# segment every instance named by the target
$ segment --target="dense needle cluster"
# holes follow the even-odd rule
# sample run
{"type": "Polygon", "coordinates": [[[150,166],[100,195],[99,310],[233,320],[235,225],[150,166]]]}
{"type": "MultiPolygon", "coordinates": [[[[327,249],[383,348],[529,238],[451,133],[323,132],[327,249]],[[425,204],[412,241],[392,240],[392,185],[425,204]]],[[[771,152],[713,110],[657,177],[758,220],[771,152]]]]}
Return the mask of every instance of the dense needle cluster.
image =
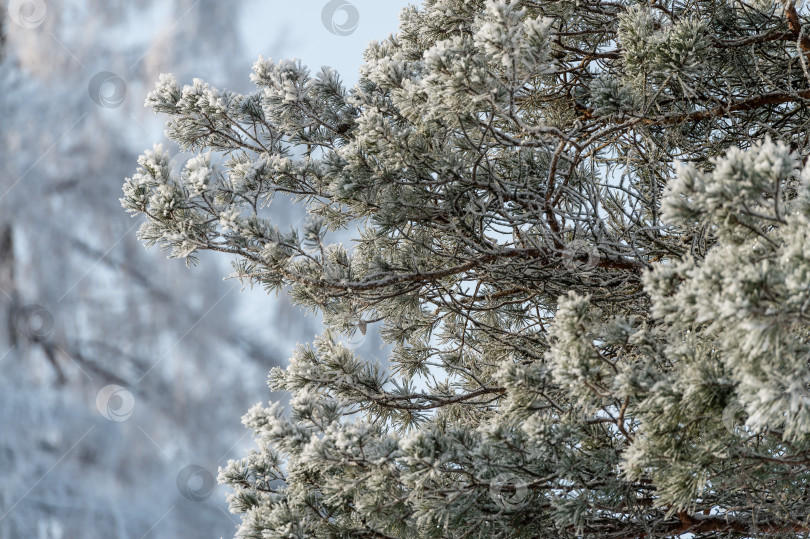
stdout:
{"type": "Polygon", "coordinates": [[[251,79],[259,89],[249,96],[216,89],[199,80],[181,88],[172,76],[162,76],[146,105],[168,116],[168,137],[196,155],[178,173],[161,146],[142,155],[137,173],[125,183],[124,207],[147,217],[139,235],[190,261],[201,249],[230,253],[239,279],[289,294],[296,303],[323,314],[325,332],[270,375],[270,388],[291,393],[290,407],[256,405],[243,419],[256,436],[257,449],[221,470],[219,479],[232,487],[231,510],[243,514],[238,538],[328,537],[660,537],[691,533],[693,537],[796,535],[810,531],[810,365],[810,174],[803,165],[809,151],[810,81],[803,11],[788,3],[693,0],[639,3],[622,0],[429,0],[402,13],[399,33],[368,46],[359,84],[348,90],[328,67],[314,75],[297,61],[256,61],[251,79]],[[376,329],[391,350],[386,364],[360,356],[337,337],[376,329]],[[282,230],[273,224],[273,203],[282,196],[304,205],[310,218],[302,230],[282,230]],[[344,228],[356,239],[344,246],[329,239],[344,228]]]}

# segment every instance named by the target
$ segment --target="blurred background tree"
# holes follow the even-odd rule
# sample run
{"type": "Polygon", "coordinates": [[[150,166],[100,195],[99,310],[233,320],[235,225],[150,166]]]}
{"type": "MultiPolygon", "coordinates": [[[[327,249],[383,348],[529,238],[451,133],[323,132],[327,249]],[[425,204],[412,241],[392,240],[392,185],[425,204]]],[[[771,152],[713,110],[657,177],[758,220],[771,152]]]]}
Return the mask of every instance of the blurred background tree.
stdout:
{"type": "MultiPolygon", "coordinates": [[[[285,299],[239,297],[239,283],[222,280],[224,261],[213,260],[194,272],[167,261],[159,250],[145,251],[133,235],[138,223],[120,212],[120,179],[130,173],[137,154],[163,132],[162,121],[142,106],[145,96],[160,72],[171,71],[184,80],[201,75],[239,90],[249,87],[246,71],[259,52],[277,56],[295,54],[336,62],[342,49],[355,70],[363,47],[383,19],[393,31],[400,3],[365,9],[355,36],[337,36],[322,25],[321,2],[302,13],[274,3],[252,1],[179,0],[134,2],[90,0],[28,1],[8,0],[0,14],[0,395],[0,538],[218,537],[231,535],[236,522],[228,515],[223,493],[212,493],[215,469],[249,443],[238,417],[252,404],[266,396],[266,371],[285,361],[296,342],[306,340],[315,326],[285,299]],[[99,409],[98,392],[111,383],[120,386],[133,396],[134,406],[126,421],[109,421],[99,409]],[[187,479],[189,491],[180,486],[189,464],[205,469],[187,479]],[[261,37],[244,30],[257,23],[265,25],[261,37]]],[[[279,205],[275,216],[281,223],[295,223],[303,213],[287,205],[279,205]]],[[[129,413],[120,393],[108,399],[111,412],[129,413]]]]}

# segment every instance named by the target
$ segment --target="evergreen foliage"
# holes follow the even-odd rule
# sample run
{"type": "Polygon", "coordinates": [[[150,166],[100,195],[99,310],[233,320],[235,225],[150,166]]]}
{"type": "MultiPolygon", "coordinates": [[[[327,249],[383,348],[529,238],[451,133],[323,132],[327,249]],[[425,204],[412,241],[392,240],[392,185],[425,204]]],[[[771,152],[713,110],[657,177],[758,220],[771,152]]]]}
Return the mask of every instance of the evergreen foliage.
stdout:
{"type": "Polygon", "coordinates": [[[703,0],[639,3],[623,0],[431,0],[402,12],[399,33],[368,47],[359,83],[348,90],[328,67],[314,75],[298,62],[257,60],[252,73],[258,91],[248,96],[215,89],[199,80],[181,88],[172,76],[162,76],[146,105],[168,116],[168,137],[197,155],[179,173],[171,170],[167,153],[159,146],[141,156],[138,172],[125,184],[124,208],[147,217],[139,235],[190,261],[200,249],[234,254],[237,278],[275,292],[287,291],[296,303],[322,314],[326,332],[269,375],[270,388],[291,393],[289,415],[278,404],[254,407],[243,420],[254,432],[258,448],[220,471],[220,481],[232,486],[231,510],[243,514],[237,537],[533,537],[796,536],[810,531],[810,363],[810,171],[802,165],[810,152],[810,73],[803,11],[792,4],[703,0]],[[359,356],[337,337],[374,327],[390,347],[388,364],[359,356]],[[278,194],[305,205],[310,218],[303,230],[281,230],[272,223],[272,204],[278,194]],[[331,232],[348,229],[357,238],[347,245],[330,241],[331,232]]]}

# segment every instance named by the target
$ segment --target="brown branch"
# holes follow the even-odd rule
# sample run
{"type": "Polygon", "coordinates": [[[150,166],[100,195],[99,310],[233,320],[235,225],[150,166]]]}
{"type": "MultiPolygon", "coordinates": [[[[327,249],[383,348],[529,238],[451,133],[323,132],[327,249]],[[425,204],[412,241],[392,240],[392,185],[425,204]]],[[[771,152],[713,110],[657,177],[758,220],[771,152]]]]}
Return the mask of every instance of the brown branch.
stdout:
{"type": "MultiPolygon", "coordinates": [[[[314,286],[318,288],[354,292],[372,291],[407,283],[423,283],[435,281],[471,270],[501,259],[516,258],[523,258],[531,260],[538,260],[545,264],[549,264],[555,261],[548,253],[536,248],[509,249],[486,255],[459,265],[426,272],[417,272],[386,276],[378,279],[373,276],[365,280],[350,282],[312,278],[296,274],[283,268],[274,268],[291,282],[314,286]]],[[[635,274],[639,274],[647,267],[642,261],[620,256],[610,258],[601,258],[594,264],[600,268],[630,271],[635,274]]],[[[256,263],[265,265],[263,261],[255,254],[242,249],[208,242],[199,244],[200,249],[215,251],[241,256],[256,263]]]]}
{"type": "Polygon", "coordinates": [[[502,395],[506,393],[506,388],[502,387],[496,387],[494,388],[483,388],[474,392],[447,397],[443,397],[419,394],[407,395],[394,395],[390,394],[376,395],[365,395],[363,396],[382,407],[400,410],[415,410],[424,411],[460,403],[482,396],[490,394],[502,395]],[[414,404],[401,402],[417,399],[430,401],[430,404],[414,404]]]}
{"type": "Polygon", "coordinates": [[[681,525],[674,530],[676,534],[719,532],[736,532],[745,534],[760,533],[776,534],[799,533],[810,531],[807,525],[770,522],[754,523],[748,519],[736,518],[725,515],[690,515],[683,510],[677,514],[681,525]]]}
{"type": "Polygon", "coordinates": [[[735,533],[750,536],[756,534],[780,535],[804,533],[810,532],[810,527],[806,524],[794,522],[756,521],[750,518],[744,518],[721,514],[711,515],[700,514],[690,515],[686,511],[677,512],[677,519],[671,519],[663,522],[650,529],[637,527],[633,529],[620,529],[621,524],[606,521],[605,526],[599,526],[600,535],[614,539],[639,539],[649,537],[674,536],[678,537],[684,534],[700,534],[735,533]]]}
{"type": "Polygon", "coordinates": [[[709,109],[683,114],[653,118],[645,118],[641,121],[646,125],[670,125],[690,121],[696,122],[734,112],[742,112],[768,105],[782,104],[810,98],[810,90],[802,90],[793,93],[781,92],[774,92],[739,101],[709,109]]]}
{"type": "Polygon", "coordinates": [[[801,33],[801,24],[794,3],[790,1],[785,8],[785,12],[788,22],[788,27],[796,39],[799,39],[799,44],[803,52],[807,53],[810,52],[810,37],[801,33]]]}

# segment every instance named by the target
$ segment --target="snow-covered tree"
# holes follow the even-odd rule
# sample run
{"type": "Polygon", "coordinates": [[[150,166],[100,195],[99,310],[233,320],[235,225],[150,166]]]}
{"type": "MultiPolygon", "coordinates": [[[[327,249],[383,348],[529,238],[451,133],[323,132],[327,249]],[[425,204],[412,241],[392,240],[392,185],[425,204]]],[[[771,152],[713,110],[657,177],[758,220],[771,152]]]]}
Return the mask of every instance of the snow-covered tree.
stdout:
{"type": "Polygon", "coordinates": [[[274,292],[287,291],[295,302],[322,315],[326,331],[269,376],[270,388],[291,393],[290,407],[256,405],[243,419],[256,436],[257,449],[220,470],[220,481],[232,486],[231,511],[243,514],[237,536],[255,538],[330,537],[645,537],[794,536],[810,533],[810,175],[809,37],[802,10],[791,3],[702,0],[651,1],[431,0],[403,11],[398,33],[368,46],[359,84],[348,90],[328,67],[314,74],[298,62],[257,60],[251,77],[259,90],[247,96],[216,89],[199,80],[183,87],[164,74],[145,104],[168,117],[168,136],[198,156],[176,171],[161,146],[145,153],[124,188],[123,207],[146,218],[139,236],[193,262],[199,250],[233,254],[236,278],[274,292]],[[299,230],[276,227],[272,208],[281,195],[305,205],[310,220],[299,230]],[[387,362],[357,355],[344,338],[375,330],[388,346],[387,362]],[[342,229],[354,234],[346,246],[333,240],[342,229]]]}

